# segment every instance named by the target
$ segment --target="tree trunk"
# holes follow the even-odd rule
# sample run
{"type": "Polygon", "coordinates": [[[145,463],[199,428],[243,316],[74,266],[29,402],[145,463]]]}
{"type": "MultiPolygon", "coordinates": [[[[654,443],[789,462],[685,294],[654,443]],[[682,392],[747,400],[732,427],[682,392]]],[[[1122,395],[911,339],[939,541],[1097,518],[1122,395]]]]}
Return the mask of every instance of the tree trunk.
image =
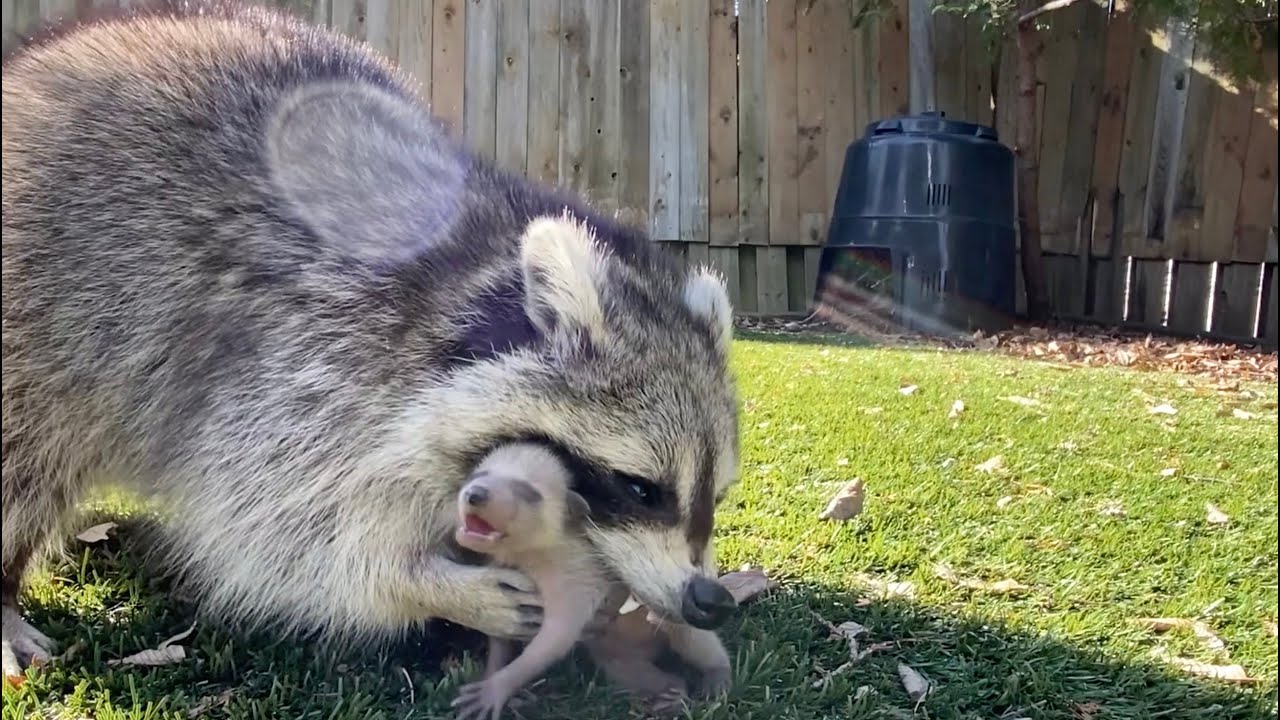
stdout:
{"type": "Polygon", "coordinates": [[[1015,151],[1018,159],[1017,170],[1018,212],[1021,237],[1021,263],[1024,281],[1028,316],[1032,321],[1043,321],[1049,317],[1049,305],[1046,291],[1041,248],[1041,225],[1038,193],[1040,165],[1038,144],[1037,61],[1042,49],[1039,35],[1034,20],[1018,22],[1016,29],[1016,88],[1016,118],[1015,151]]]}

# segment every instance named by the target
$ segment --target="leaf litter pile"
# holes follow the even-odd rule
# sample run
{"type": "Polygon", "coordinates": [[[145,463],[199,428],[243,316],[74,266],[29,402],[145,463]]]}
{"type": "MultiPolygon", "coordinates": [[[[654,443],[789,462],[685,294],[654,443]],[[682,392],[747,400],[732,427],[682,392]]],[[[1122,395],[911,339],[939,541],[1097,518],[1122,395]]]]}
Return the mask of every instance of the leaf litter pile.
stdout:
{"type": "MultiPolygon", "coordinates": [[[[856,334],[879,343],[906,346],[933,346],[988,351],[1069,366],[1107,367],[1115,366],[1147,371],[1170,371],[1228,381],[1248,381],[1275,382],[1280,375],[1280,355],[1231,343],[1160,336],[1095,325],[1063,325],[1051,329],[1038,326],[1020,326],[990,335],[978,332],[966,338],[956,339],[913,333],[874,330],[864,326],[856,327],[856,334]]],[[[739,327],[752,331],[776,334],[819,333],[849,334],[843,326],[810,317],[799,321],[780,318],[741,318],[736,321],[739,327]]]]}
{"type": "Polygon", "coordinates": [[[988,336],[978,332],[971,338],[974,347],[1042,361],[1097,367],[1116,366],[1149,371],[1168,371],[1234,381],[1276,381],[1280,357],[1276,352],[1264,352],[1228,343],[1133,334],[1118,330],[1084,329],[1050,331],[1040,327],[1020,328],[988,336]]]}

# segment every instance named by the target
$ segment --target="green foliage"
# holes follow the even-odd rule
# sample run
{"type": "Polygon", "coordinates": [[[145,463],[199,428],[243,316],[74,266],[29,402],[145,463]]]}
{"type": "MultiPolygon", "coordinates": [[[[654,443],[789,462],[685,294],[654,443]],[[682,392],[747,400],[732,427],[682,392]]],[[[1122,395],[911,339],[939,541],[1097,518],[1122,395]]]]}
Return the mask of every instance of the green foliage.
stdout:
{"type": "MultiPolygon", "coordinates": [[[[1277,0],[1132,0],[1128,3],[1146,24],[1159,26],[1171,20],[1187,22],[1197,39],[1197,55],[1209,58],[1218,69],[1239,81],[1266,79],[1261,51],[1277,47],[1277,0]]],[[[1019,18],[1045,4],[1049,0],[935,0],[934,12],[948,12],[979,20],[989,41],[997,46],[1011,35],[1019,18]]],[[[1044,28],[1053,22],[1055,11],[1050,11],[1036,18],[1037,27],[1044,28]]],[[[1105,0],[1080,0],[1084,2],[1105,2],[1105,0]]]]}

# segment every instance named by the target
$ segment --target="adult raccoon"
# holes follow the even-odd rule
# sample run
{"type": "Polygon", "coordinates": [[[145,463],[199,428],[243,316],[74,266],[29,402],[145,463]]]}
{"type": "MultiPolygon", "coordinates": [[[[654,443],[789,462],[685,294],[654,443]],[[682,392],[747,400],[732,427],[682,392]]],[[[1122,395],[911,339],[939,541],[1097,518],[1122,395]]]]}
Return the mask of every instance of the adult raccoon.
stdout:
{"type": "Polygon", "coordinates": [[[429,618],[443,618],[500,638],[529,639],[540,625],[540,599],[526,576],[512,570],[458,563],[450,551],[456,494],[477,460],[502,443],[537,440],[562,455],[590,509],[588,539],[608,567],[660,616],[697,628],[707,648],[724,655],[712,631],[733,607],[732,597],[712,577],[713,507],[737,472],[737,397],[727,365],[731,309],[721,280],[707,271],[685,271],[634,230],[593,212],[581,202],[493,168],[456,143],[432,120],[411,79],[365,46],[271,10],[221,2],[172,2],[59,29],[6,59],[3,77],[3,617],[5,673],[49,654],[49,642],[17,612],[18,584],[31,556],[60,532],[70,509],[89,488],[127,483],[180,515],[165,544],[210,609],[233,617],[341,636],[389,634],[429,618]],[[554,220],[554,232],[526,232],[546,217],[554,220]]]}

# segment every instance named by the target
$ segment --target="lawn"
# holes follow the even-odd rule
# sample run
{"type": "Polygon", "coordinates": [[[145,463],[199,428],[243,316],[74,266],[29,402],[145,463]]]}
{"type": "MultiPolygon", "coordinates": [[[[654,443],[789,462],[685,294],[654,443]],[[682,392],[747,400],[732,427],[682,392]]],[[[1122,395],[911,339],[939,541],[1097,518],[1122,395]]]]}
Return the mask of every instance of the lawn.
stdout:
{"type": "MultiPolygon", "coordinates": [[[[979,352],[878,348],[750,334],[737,342],[734,359],[744,398],[742,480],[723,505],[717,527],[719,556],[727,570],[749,563],[767,570],[780,587],[746,605],[724,634],[735,660],[736,685],[728,699],[691,708],[690,718],[912,718],[1075,720],[1166,718],[1221,720],[1277,716],[1277,436],[1275,384],[1219,388],[1212,380],[1111,368],[1071,369],[979,352]],[[817,519],[832,493],[854,476],[866,482],[865,510],[847,523],[817,519]],[[1256,682],[1247,685],[1198,678],[1156,653],[1218,664],[1240,664],[1256,682]],[[835,675],[850,656],[847,641],[831,635],[818,619],[864,625],[860,648],[892,642],[835,675]],[[1218,650],[1187,627],[1158,634],[1136,621],[1147,616],[1198,620],[1222,642],[1218,650]],[[899,680],[899,664],[914,668],[933,688],[918,704],[899,680]],[[1005,579],[1026,587],[1019,592],[996,592],[1005,579]],[[1210,523],[1208,502],[1229,519],[1210,523]],[[1165,404],[1177,414],[1152,413],[1165,404]]],[[[112,667],[106,662],[150,647],[190,626],[193,608],[140,569],[134,531],[124,521],[116,538],[91,546],[72,541],[69,561],[37,577],[27,592],[29,613],[64,648],[78,642],[84,650],[5,692],[3,718],[328,718],[446,718],[455,688],[477,669],[475,654],[449,653],[421,637],[390,648],[334,650],[231,631],[203,621],[185,641],[187,659],[155,670],[112,667]]],[[[537,688],[538,702],[520,709],[525,717],[585,720],[631,716],[584,660],[576,655],[537,688]]]]}

